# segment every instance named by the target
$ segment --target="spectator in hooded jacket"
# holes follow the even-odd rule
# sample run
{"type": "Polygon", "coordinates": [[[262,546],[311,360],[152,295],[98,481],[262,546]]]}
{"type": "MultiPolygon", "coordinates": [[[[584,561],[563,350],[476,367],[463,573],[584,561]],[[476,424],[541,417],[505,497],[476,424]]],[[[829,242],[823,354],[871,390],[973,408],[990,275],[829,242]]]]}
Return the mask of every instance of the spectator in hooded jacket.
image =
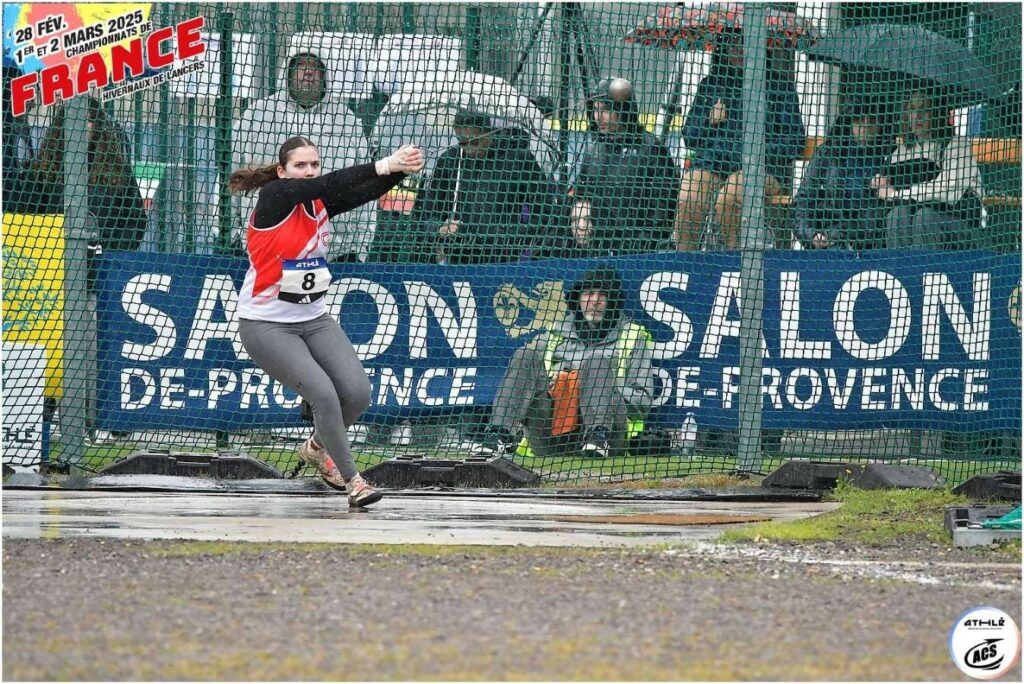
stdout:
{"type": "MultiPolygon", "coordinates": [[[[326,171],[371,162],[371,152],[360,121],[331,82],[331,72],[326,61],[326,56],[313,47],[293,47],[279,74],[277,89],[270,97],[253,102],[236,123],[232,135],[234,167],[261,166],[276,163],[280,140],[300,136],[315,139],[326,171]]],[[[327,257],[333,261],[349,262],[366,261],[377,225],[376,202],[370,202],[355,210],[332,218],[335,241],[327,257]]],[[[244,254],[244,239],[247,224],[258,199],[258,191],[239,196],[236,206],[239,211],[235,221],[234,250],[240,255],[244,254]]]]}
{"type": "Polygon", "coordinates": [[[419,252],[432,255],[439,263],[460,264],[504,263],[537,257],[558,223],[564,220],[565,204],[531,152],[527,143],[514,129],[500,129],[487,114],[476,111],[464,110],[455,115],[454,130],[459,143],[444,152],[439,159],[432,175],[418,195],[412,214],[412,222],[418,232],[419,252]]]}
{"type": "Polygon", "coordinates": [[[892,128],[880,102],[863,98],[848,100],[823,144],[815,150],[813,157],[805,171],[794,204],[794,218],[796,234],[805,248],[822,249],[836,247],[857,250],[884,247],[884,205],[870,186],[870,182],[885,166],[894,146],[892,128]]]}
{"type": "MultiPolygon", "coordinates": [[[[708,218],[712,216],[718,243],[726,249],[738,249],[744,181],[742,173],[743,53],[739,33],[724,35],[715,46],[709,75],[700,82],[682,132],[686,146],[693,154],[691,167],[684,172],[680,191],[676,229],[676,245],[679,250],[693,250],[701,248],[701,236],[708,218]]],[[[780,195],[791,164],[800,157],[805,144],[806,132],[802,122],[794,79],[778,65],[782,60],[778,50],[770,50],[765,84],[767,97],[765,155],[766,160],[765,197],[780,195]]]]}
{"type": "Polygon", "coordinates": [[[617,78],[602,81],[592,101],[592,137],[583,154],[580,170],[573,192],[574,215],[589,221],[590,235],[581,241],[579,234],[572,236],[568,252],[581,251],[608,256],[634,254],[670,249],[679,176],[671,153],[641,124],[631,82],[617,78]]]}
{"type": "Polygon", "coordinates": [[[497,393],[490,422],[482,443],[475,448],[481,453],[511,454],[519,445],[523,435],[535,456],[543,457],[562,450],[581,451],[585,456],[600,458],[623,454],[630,440],[644,431],[644,422],[654,403],[654,391],[650,332],[627,316],[620,274],[604,265],[588,271],[573,287],[566,299],[569,311],[563,320],[514,353],[497,393]],[[573,409],[568,415],[557,406],[563,400],[573,409]]]}

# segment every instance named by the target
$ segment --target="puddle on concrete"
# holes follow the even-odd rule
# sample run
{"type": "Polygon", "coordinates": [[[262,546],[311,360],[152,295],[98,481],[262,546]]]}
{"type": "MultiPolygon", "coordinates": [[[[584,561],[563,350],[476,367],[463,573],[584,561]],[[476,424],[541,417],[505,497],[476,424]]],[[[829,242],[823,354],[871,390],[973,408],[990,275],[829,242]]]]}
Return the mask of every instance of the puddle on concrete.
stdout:
{"type": "Polygon", "coordinates": [[[547,546],[635,546],[714,538],[726,527],[722,524],[681,524],[703,515],[705,522],[729,520],[786,520],[806,517],[832,509],[837,505],[817,502],[765,503],[756,502],[596,501],[514,498],[415,496],[391,497],[366,510],[350,509],[342,496],[131,492],[8,490],[3,493],[3,532],[4,538],[99,537],[277,542],[336,542],[341,543],[530,545],[547,546]]]}

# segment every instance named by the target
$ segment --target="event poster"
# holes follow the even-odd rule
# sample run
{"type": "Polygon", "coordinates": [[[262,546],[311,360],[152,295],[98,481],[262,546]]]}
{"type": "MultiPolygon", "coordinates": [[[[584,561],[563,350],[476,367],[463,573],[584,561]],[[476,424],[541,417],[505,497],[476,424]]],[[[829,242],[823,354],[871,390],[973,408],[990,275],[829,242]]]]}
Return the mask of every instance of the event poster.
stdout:
{"type": "Polygon", "coordinates": [[[205,60],[199,59],[206,51],[206,42],[201,33],[206,21],[199,16],[184,20],[172,26],[156,26],[151,19],[151,3],[5,3],[3,7],[5,88],[9,87],[13,116],[21,116],[34,106],[48,106],[86,94],[94,94],[103,102],[128,96],[205,68],[205,60]],[[13,73],[8,86],[7,73],[13,73]]]}

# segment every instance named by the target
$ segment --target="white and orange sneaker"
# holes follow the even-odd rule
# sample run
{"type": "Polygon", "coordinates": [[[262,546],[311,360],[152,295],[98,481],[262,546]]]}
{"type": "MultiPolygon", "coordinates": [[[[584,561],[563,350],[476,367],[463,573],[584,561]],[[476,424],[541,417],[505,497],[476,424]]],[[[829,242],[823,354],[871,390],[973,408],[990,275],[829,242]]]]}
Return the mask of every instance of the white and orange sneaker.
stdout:
{"type": "Polygon", "coordinates": [[[347,491],[345,482],[339,470],[326,449],[314,443],[312,436],[299,447],[299,458],[305,464],[315,467],[325,483],[340,491],[347,491]]]}
{"type": "Polygon", "coordinates": [[[346,489],[348,494],[348,502],[351,507],[362,507],[370,505],[379,501],[383,498],[383,493],[370,485],[358,472],[346,485],[346,489]]]}

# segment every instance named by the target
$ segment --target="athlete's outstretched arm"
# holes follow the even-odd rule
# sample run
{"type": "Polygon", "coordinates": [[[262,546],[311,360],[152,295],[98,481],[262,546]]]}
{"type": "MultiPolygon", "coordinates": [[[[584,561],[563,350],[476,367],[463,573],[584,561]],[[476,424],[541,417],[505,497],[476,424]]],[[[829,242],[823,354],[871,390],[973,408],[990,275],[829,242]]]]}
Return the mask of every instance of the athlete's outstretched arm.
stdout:
{"type": "Polygon", "coordinates": [[[373,163],[362,164],[335,171],[313,179],[278,179],[261,188],[253,223],[259,228],[267,228],[275,225],[288,216],[296,205],[318,199],[322,200],[328,213],[332,217],[351,210],[367,202],[378,198],[400,182],[406,174],[418,172],[423,166],[422,154],[417,148],[404,146],[391,156],[373,163]]]}

